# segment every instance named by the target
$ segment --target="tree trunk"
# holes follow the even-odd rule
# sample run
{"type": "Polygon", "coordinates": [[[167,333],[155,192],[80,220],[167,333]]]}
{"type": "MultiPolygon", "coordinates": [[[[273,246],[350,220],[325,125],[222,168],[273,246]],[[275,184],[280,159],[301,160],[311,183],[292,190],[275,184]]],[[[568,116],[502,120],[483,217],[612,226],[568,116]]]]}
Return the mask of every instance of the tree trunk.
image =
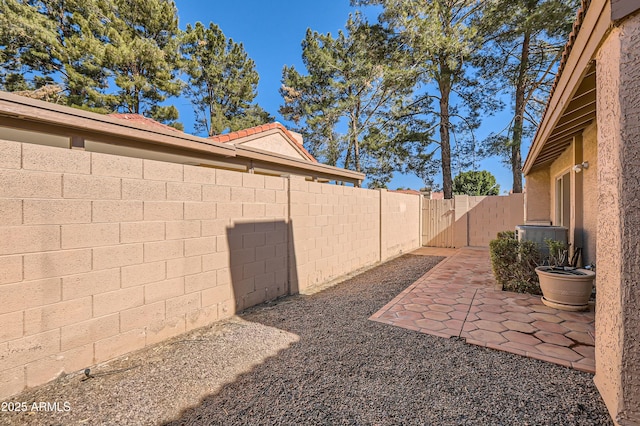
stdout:
{"type": "Polygon", "coordinates": [[[348,142],[346,157],[345,158],[345,164],[344,168],[346,169],[350,169],[351,157],[351,153],[352,141],[350,138],[348,142]]]}
{"type": "Polygon", "coordinates": [[[360,115],[360,106],[359,101],[356,106],[356,110],[354,115],[352,118],[352,136],[354,148],[354,156],[355,168],[356,172],[361,172],[360,158],[358,134],[358,119],[360,115]]]}
{"type": "Polygon", "coordinates": [[[450,73],[441,73],[438,83],[440,91],[440,101],[439,103],[440,109],[439,113],[440,119],[439,127],[440,137],[443,183],[444,198],[449,199],[453,198],[452,189],[451,162],[450,134],[449,132],[450,126],[449,103],[451,88],[451,80],[450,73]]]}
{"type": "Polygon", "coordinates": [[[527,30],[524,35],[521,53],[519,70],[516,88],[515,99],[515,113],[513,135],[510,158],[513,180],[513,193],[522,193],[522,169],[521,146],[522,142],[525,105],[525,97],[527,81],[526,76],[526,71],[529,64],[530,42],[530,34],[527,30]]]}

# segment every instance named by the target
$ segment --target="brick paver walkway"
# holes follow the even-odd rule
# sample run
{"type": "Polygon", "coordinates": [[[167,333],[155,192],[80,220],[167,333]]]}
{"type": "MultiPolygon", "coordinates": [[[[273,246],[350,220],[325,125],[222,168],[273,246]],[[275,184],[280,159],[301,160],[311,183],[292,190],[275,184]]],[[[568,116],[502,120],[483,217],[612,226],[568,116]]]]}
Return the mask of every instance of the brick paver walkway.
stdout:
{"type": "MultiPolygon", "coordinates": [[[[566,312],[545,306],[538,296],[495,290],[495,282],[491,268],[488,249],[465,248],[454,251],[440,251],[441,255],[451,255],[419,279],[371,317],[372,320],[442,337],[462,337],[468,343],[487,347],[562,365],[591,373],[595,373],[594,346],[595,320],[594,310],[583,312],[566,312]]],[[[437,249],[419,249],[414,254],[438,255],[437,249]]]]}

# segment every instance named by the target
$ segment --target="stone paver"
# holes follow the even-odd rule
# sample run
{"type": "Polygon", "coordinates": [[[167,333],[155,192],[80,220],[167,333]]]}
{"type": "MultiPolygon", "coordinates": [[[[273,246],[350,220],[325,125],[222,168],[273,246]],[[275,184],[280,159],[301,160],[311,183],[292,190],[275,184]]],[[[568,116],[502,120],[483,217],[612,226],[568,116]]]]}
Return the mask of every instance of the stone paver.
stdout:
{"type": "Polygon", "coordinates": [[[406,289],[369,319],[445,338],[456,337],[464,338],[469,343],[558,364],[595,374],[594,338],[595,332],[595,316],[593,307],[587,312],[566,312],[554,309],[542,304],[539,296],[507,292],[497,290],[490,263],[489,253],[487,249],[467,248],[455,250],[446,249],[438,254],[440,249],[418,249],[414,255],[443,255],[448,257],[406,289]]]}

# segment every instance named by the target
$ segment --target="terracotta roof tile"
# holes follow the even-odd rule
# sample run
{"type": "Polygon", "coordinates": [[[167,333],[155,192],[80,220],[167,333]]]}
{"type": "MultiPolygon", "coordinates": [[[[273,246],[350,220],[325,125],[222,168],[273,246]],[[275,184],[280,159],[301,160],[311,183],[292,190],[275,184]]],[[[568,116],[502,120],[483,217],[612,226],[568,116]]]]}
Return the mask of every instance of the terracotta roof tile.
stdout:
{"type": "Polygon", "coordinates": [[[177,129],[159,122],[140,114],[118,113],[112,113],[108,116],[118,119],[138,124],[147,128],[152,129],[168,131],[183,133],[183,132],[177,129]]]}
{"type": "Polygon", "coordinates": [[[282,131],[287,138],[296,145],[307,158],[312,162],[316,163],[318,162],[281,123],[275,122],[274,123],[270,123],[221,135],[210,136],[208,139],[217,142],[227,143],[245,137],[276,129],[282,131]]]}

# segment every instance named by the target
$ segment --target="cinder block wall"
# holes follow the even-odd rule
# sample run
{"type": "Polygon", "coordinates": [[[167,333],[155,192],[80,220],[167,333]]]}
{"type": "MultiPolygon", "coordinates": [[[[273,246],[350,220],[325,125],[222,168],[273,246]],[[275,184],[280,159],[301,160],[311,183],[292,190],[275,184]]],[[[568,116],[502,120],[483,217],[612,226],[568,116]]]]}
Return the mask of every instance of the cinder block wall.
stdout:
{"type": "Polygon", "coordinates": [[[471,246],[480,247],[488,247],[491,240],[495,239],[498,232],[509,230],[515,230],[516,226],[524,223],[524,194],[511,194],[507,196],[478,196],[456,195],[453,200],[429,200],[425,203],[423,213],[423,220],[425,224],[423,239],[425,245],[459,247],[471,246]]]}
{"type": "Polygon", "coordinates": [[[230,316],[244,308],[324,282],[419,246],[413,232],[402,236],[414,214],[393,202],[408,203],[412,196],[388,197],[382,216],[383,227],[404,224],[388,234],[381,226],[381,191],[306,182],[302,177],[280,178],[0,140],[0,399],[56,378],[60,373],[76,371],[230,316]],[[395,237],[381,257],[380,248],[381,234],[395,237]],[[387,220],[385,211],[395,212],[394,220],[387,220]]]}
{"type": "Polygon", "coordinates": [[[491,240],[495,239],[498,232],[509,230],[515,230],[515,227],[524,223],[524,194],[511,194],[507,196],[469,196],[463,195],[455,197],[456,201],[456,214],[458,214],[458,203],[466,198],[467,202],[461,202],[462,206],[466,206],[466,210],[468,229],[468,245],[473,246],[488,247],[491,240]]]}
{"type": "Polygon", "coordinates": [[[420,197],[408,194],[393,192],[388,192],[383,190],[380,192],[381,198],[381,242],[380,246],[381,254],[383,260],[401,253],[405,253],[412,250],[421,245],[421,231],[420,227],[422,206],[420,197]]]}
{"type": "Polygon", "coordinates": [[[294,242],[293,253],[297,267],[297,286],[299,291],[304,293],[310,286],[326,282],[379,261],[380,224],[379,191],[350,187],[309,182],[300,177],[291,177],[291,224],[294,242]]]}

